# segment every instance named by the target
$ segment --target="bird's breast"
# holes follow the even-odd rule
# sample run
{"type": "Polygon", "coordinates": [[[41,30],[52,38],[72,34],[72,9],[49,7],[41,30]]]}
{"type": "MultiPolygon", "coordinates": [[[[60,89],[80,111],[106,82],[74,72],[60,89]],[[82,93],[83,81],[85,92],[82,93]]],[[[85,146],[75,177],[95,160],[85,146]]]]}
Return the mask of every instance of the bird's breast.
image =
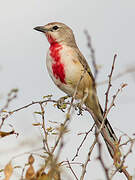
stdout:
{"type": "Polygon", "coordinates": [[[62,90],[68,94],[72,96],[74,92],[74,87],[75,87],[77,82],[80,77],[80,72],[81,74],[83,69],[82,66],[80,64],[78,58],[77,60],[77,56],[74,55],[74,52],[71,47],[69,47],[56,44],[50,47],[48,52],[46,61],[47,67],[49,74],[53,80],[56,85],[62,90]]]}
{"type": "Polygon", "coordinates": [[[58,80],[62,83],[66,84],[65,77],[65,70],[64,65],[61,60],[61,51],[63,48],[60,44],[56,43],[54,43],[50,46],[48,55],[47,60],[48,58],[47,63],[49,63],[49,67],[50,65],[49,69],[51,72],[54,78],[58,80]],[[49,61],[51,62],[48,62],[49,61]]]}

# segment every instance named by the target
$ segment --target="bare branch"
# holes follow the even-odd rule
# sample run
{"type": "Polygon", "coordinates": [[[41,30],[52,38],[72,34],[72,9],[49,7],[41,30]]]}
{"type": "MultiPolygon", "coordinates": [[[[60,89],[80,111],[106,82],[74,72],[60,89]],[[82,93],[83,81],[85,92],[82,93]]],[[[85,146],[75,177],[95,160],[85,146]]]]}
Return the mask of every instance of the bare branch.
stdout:
{"type": "Polygon", "coordinates": [[[69,168],[74,176],[76,180],[80,180],[77,178],[77,176],[73,170],[69,161],[67,159],[67,161],[69,168]]]}
{"type": "Polygon", "coordinates": [[[98,70],[96,62],[95,51],[92,45],[91,38],[87,30],[84,31],[84,32],[86,36],[87,41],[87,45],[90,51],[91,56],[92,60],[92,64],[94,69],[94,73],[95,83],[97,78],[98,72],[98,70]]]}
{"type": "Polygon", "coordinates": [[[132,180],[132,176],[130,176],[130,175],[126,169],[126,166],[125,168],[124,163],[129,154],[132,153],[133,146],[135,141],[135,139],[130,138],[128,135],[126,136],[130,139],[129,140],[119,146],[120,147],[124,145],[125,145],[130,142],[130,146],[127,152],[123,157],[119,165],[114,172],[114,174],[113,172],[110,178],[110,180],[112,180],[112,179],[116,173],[120,170],[124,173],[128,180],[132,180]]]}
{"type": "MultiPolygon", "coordinates": [[[[17,96],[18,89],[12,89],[8,94],[7,100],[6,103],[2,109],[0,109],[0,114],[4,112],[6,112],[6,110],[9,106],[9,105],[13,99],[15,99],[17,96]]],[[[3,125],[5,120],[8,116],[9,115],[4,115],[6,116],[2,116],[2,121],[0,125],[0,129],[1,129],[3,125]]]]}
{"type": "Polygon", "coordinates": [[[80,150],[88,135],[93,129],[95,125],[95,123],[94,123],[91,129],[87,132],[86,132],[84,137],[81,143],[77,149],[77,151],[75,155],[72,160],[73,161],[74,161],[76,157],[77,157],[80,150]]]}
{"type": "Polygon", "coordinates": [[[105,103],[104,115],[103,116],[106,114],[108,102],[108,98],[110,89],[112,85],[111,86],[111,81],[114,68],[114,66],[117,55],[115,53],[112,66],[111,71],[108,77],[109,77],[108,87],[106,93],[105,94],[106,98],[105,103]]]}
{"type": "MultiPolygon", "coordinates": [[[[112,77],[112,81],[116,80],[125,75],[128,74],[135,72],[135,67],[130,67],[128,68],[123,71],[112,77]]],[[[104,80],[106,81],[97,82],[97,85],[103,85],[108,83],[108,80],[104,80]]]]}
{"type": "Polygon", "coordinates": [[[98,151],[98,157],[97,158],[101,164],[102,167],[105,173],[106,177],[107,180],[110,180],[109,175],[109,170],[106,166],[102,157],[102,146],[99,140],[98,136],[97,135],[97,139],[98,151]]]}
{"type": "Polygon", "coordinates": [[[109,108],[104,111],[104,119],[106,119],[108,114],[113,106],[115,106],[115,100],[118,95],[122,90],[123,88],[127,86],[127,84],[122,84],[120,88],[118,88],[117,92],[114,94],[110,105],[111,106],[107,107],[109,108]]]}
{"type": "Polygon", "coordinates": [[[44,143],[45,143],[48,153],[50,153],[49,145],[48,144],[48,139],[47,141],[48,137],[48,133],[46,131],[45,124],[44,111],[43,105],[44,104],[40,103],[41,110],[42,122],[42,126],[44,133],[45,138],[43,142],[44,143]]]}

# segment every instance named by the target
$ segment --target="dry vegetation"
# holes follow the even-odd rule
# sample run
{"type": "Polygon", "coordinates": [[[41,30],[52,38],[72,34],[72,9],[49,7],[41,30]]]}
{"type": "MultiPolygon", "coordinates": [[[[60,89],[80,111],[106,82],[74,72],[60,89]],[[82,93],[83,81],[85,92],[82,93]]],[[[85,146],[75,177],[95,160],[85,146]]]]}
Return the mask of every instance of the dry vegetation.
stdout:
{"type": "MultiPolygon", "coordinates": [[[[99,135],[103,129],[106,117],[112,108],[115,104],[115,99],[118,98],[119,93],[128,85],[123,82],[111,99],[109,96],[109,93],[112,86],[112,81],[128,73],[131,73],[135,71],[135,68],[129,68],[115,76],[113,76],[113,71],[115,67],[115,62],[117,58],[117,55],[114,55],[113,61],[110,73],[107,80],[96,84],[99,85],[107,83],[108,85],[105,96],[104,120],[98,130],[95,125],[95,124],[90,128],[88,132],[78,134],[84,136],[78,147],[74,156],[71,160],[67,160],[59,161],[64,145],[63,139],[66,133],[68,133],[68,127],[71,120],[72,113],[71,112],[72,109],[79,111],[79,115],[83,111],[87,111],[93,116],[94,116],[90,109],[84,107],[80,110],[76,105],[74,100],[76,92],[83,75],[77,85],[73,97],[69,98],[65,97],[58,100],[53,99],[51,95],[47,95],[40,101],[34,101],[26,105],[21,107],[14,110],[8,111],[9,104],[17,97],[18,89],[13,89],[8,94],[6,103],[0,110],[0,137],[3,138],[10,135],[14,135],[18,136],[17,132],[13,129],[9,132],[5,132],[3,126],[5,122],[10,116],[23,110],[27,111],[28,108],[36,104],[40,107],[40,111],[34,112],[42,118],[39,122],[33,124],[33,128],[40,127],[44,134],[43,143],[42,153],[38,152],[28,152],[27,162],[21,165],[19,164],[14,165],[12,162],[13,158],[7,164],[4,168],[0,170],[0,174],[4,174],[5,177],[4,180],[9,180],[12,175],[15,168],[20,168],[21,170],[20,179],[23,180],[60,180],[64,179],[63,176],[63,168],[65,168],[72,173],[71,179],[81,180],[85,179],[85,175],[87,172],[87,166],[90,161],[92,154],[92,152],[96,144],[98,148],[98,154],[97,158],[102,167],[105,174],[105,178],[108,180],[115,179],[115,173],[124,173],[126,179],[131,180],[133,175],[129,174],[125,165],[126,158],[132,153],[135,138],[129,136],[125,133],[119,137],[119,141],[116,145],[112,145],[114,150],[113,165],[115,166],[115,170],[110,175],[110,170],[105,163],[102,152],[102,145],[99,139],[99,135]],[[65,113],[66,113],[66,117],[60,125],[57,124],[57,122],[55,127],[46,128],[45,124],[45,109],[49,102],[50,103],[65,113]],[[89,149],[88,153],[84,155],[85,161],[83,162],[76,163],[75,160],[79,155],[80,151],[83,147],[84,143],[90,135],[91,130],[95,132],[95,138],[89,149]],[[34,164],[36,163],[35,159],[36,155],[40,159],[44,160],[44,163],[38,169],[34,168],[34,164]],[[77,166],[81,166],[82,168],[81,176],[79,177],[73,169],[72,166],[73,164],[77,166]],[[119,148],[128,146],[129,148],[125,155],[119,154],[119,148]],[[55,136],[56,140],[54,144],[49,143],[49,136],[55,136]],[[123,136],[127,136],[127,141],[120,143],[123,136]]],[[[97,79],[98,74],[99,74],[95,58],[95,53],[91,43],[91,39],[87,31],[85,31],[86,36],[88,41],[88,47],[90,51],[93,65],[95,79],[97,79]]]]}

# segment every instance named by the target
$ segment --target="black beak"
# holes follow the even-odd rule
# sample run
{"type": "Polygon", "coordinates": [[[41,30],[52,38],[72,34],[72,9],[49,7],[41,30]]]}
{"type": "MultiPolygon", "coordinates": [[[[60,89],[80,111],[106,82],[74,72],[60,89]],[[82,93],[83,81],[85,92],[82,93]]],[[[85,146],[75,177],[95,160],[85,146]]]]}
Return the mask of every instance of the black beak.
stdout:
{"type": "Polygon", "coordinates": [[[44,33],[48,32],[48,29],[45,29],[44,26],[38,26],[34,28],[34,30],[39,31],[44,33]]]}

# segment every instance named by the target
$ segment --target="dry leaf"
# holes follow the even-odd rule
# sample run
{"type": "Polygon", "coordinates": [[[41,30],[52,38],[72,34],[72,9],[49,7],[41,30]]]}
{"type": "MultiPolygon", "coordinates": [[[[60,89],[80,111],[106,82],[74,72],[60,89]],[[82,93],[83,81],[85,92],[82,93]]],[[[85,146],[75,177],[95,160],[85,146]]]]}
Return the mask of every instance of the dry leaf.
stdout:
{"type": "Polygon", "coordinates": [[[13,172],[13,168],[11,164],[11,161],[5,166],[4,171],[5,179],[3,180],[9,180],[13,172]]]}
{"type": "Polygon", "coordinates": [[[47,132],[52,132],[54,129],[51,127],[49,127],[45,130],[47,130],[47,132]]]}
{"type": "Polygon", "coordinates": [[[14,130],[13,130],[9,132],[6,132],[0,131],[0,138],[2,138],[9,135],[14,134],[16,134],[14,130]]]}
{"type": "Polygon", "coordinates": [[[34,123],[31,125],[36,126],[41,126],[43,124],[39,123],[34,123]]]}
{"type": "Polygon", "coordinates": [[[7,112],[7,110],[2,110],[2,112],[7,112]]]}
{"type": "Polygon", "coordinates": [[[48,96],[43,96],[44,100],[46,98],[51,98],[53,96],[51,95],[46,95],[48,96]]]}
{"type": "Polygon", "coordinates": [[[125,83],[123,83],[121,87],[122,88],[126,87],[127,86],[129,85],[125,83]]]}
{"type": "Polygon", "coordinates": [[[36,114],[42,115],[42,112],[33,112],[36,114]]]}
{"type": "Polygon", "coordinates": [[[33,156],[31,155],[30,154],[28,161],[28,162],[31,166],[33,164],[35,160],[33,156]]]}
{"type": "Polygon", "coordinates": [[[35,176],[35,171],[32,165],[33,164],[35,160],[33,156],[31,155],[33,154],[31,154],[28,159],[29,168],[27,169],[25,177],[27,180],[32,180],[35,176]]]}
{"type": "Polygon", "coordinates": [[[38,180],[52,180],[52,178],[46,174],[42,174],[39,178],[36,179],[38,180]]]}
{"type": "Polygon", "coordinates": [[[34,178],[35,177],[35,173],[34,169],[32,165],[30,165],[26,172],[25,178],[28,180],[30,180],[34,178]]]}

